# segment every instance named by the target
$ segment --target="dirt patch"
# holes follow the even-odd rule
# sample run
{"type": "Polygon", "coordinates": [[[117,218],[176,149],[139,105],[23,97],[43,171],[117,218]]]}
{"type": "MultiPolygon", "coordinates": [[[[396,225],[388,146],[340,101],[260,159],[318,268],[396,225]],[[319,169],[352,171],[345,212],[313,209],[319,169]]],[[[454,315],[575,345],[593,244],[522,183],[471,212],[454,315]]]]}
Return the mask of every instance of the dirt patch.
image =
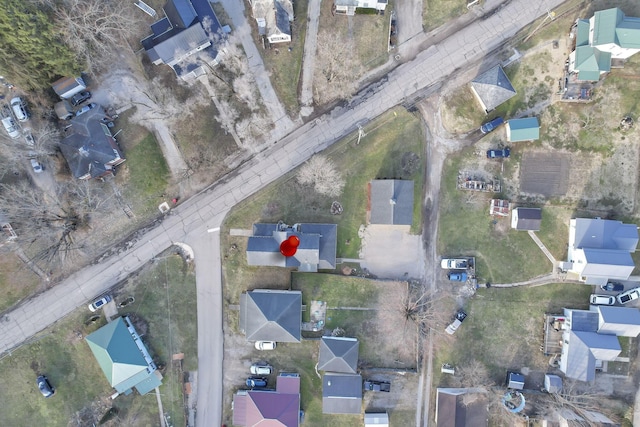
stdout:
{"type": "Polygon", "coordinates": [[[376,277],[392,278],[420,278],[425,276],[423,263],[424,251],[421,236],[409,234],[408,227],[376,225],[369,225],[365,230],[362,245],[362,254],[363,262],[360,264],[376,277]]]}
{"type": "Polygon", "coordinates": [[[565,154],[554,154],[530,152],[525,152],[522,159],[520,181],[520,190],[524,193],[530,193],[547,197],[562,196],[567,195],[569,172],[569,156],[565,154]]]}

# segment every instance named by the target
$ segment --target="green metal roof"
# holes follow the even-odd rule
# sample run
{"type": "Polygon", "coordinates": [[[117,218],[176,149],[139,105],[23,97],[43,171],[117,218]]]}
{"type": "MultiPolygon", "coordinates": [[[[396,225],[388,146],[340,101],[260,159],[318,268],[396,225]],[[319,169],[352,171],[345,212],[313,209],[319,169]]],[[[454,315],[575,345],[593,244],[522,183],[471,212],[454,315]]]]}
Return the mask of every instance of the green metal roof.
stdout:
{"type": "Polygon", "coordinates": [[[539,139],[539,123],[537,117],[528,117],[530,118],[513,119],[508,121],[507,125],[509,130],[509,140],[513,142],[518,141],[522,141],[535,140],[539,139]]]}
{"type": "Polygon", "coordinates": [[[615,8],[595,12],[594,17],[594,23],[593,44],[594,46],[612,43],[617,43],[616,32],[617,24],[624,19],[624,14],[620,9],[615,8]]]}
{"type": "Polygon", "coordinates": [[[619,23],[616,29],[616,35],[620,46],[624,48],[640,49],[640,18],[630,17],[625,17],[622,22],[619,23]]]}
{"type": "Polygon", "coordinates": [[[109,382],[118,392],[122,393],[134,387],[142,394],[144,394],[137,386],[148,379],[151,375],[156,376],[150,370],[147,362],[141,351],[136,344],[123,319],[121,317],[88,335],[85,339],[109,382]]]}
{"type": "Polygon", "coordinates": [[[579,71],[578,73],[578,77],[577,77],[579,81],[598,81],[600,77],[600,72],[596,71],[579,71]]]}
{"type": "Polygon", "coordinates": [[[578,20],[577,24],[576,35],[576,46],[585,46],[589,44],[589,31],[590,27],[589,20],[578,20]]]}
{"type": "Polygon", "coordinates": [[[611,59],[611,52],[603,52],[591,46],[581,46],[576,48],[575,53],[575,63],[574,67],[579,71],[597,71],[598,73],[610,71],[611,59]]]}

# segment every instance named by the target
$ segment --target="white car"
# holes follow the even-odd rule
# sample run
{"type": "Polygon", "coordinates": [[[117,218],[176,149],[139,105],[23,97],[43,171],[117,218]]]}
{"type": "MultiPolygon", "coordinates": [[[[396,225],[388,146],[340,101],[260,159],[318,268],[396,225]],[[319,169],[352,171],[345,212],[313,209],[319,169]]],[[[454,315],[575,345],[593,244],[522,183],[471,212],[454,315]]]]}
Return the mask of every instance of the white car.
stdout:
{"type": "Polygon", "coordinates": [[[107,295],[89,304],[88,309],[92,312],[94,312],[101,308],[112,300],[112,296],[107,295]]]}
{"type": "Polygon", "coordinates": [[[270,365],[264,364],[253,364],[250,368],[250,373],[253,375],[270,375],[272,371],[272,367],[270,365]]]}
{"type": "Polygon", "coordinates": [[[31,158],[33,159],[30,159],[31,165],[35,173],[42,173],[43,169],[41,164],[35,159],[31,158]]]}
{"type": "Polygon", "coordinates": [[[258,350],[274,350],[276,347],[276,342],[270,341],[259,341],[255,342],[255,348],[258,350]]]}
{"type": "Polygon", "coordinates": [[[444,269],[451,269],[466,270],[469,266],[469,264],[468,259],[462,258],[458,259],[443,259],[441,262],[441,268],[444,269]]]}
{"type": "Polygon", "coordinates": [[[590,304],[595,305],[614,305],[616,301],[616,300],[615,296],[609,295],[604,295],[592,294],[590,297],[590,304]]]}
{"type": "Polygon", "coordinates": [[[10,100],[11,106],[14,114],[18,121],[22,122],[26,122],[29,118],[29,114],[26,108],[26,104],[20,97],[16,97],[10,100]]]}
{"type": "Polygon", "coordinates": [[[1,121],[6,131],[10,137],[14,139],[18,138],[21,134],[13,118],[11,117],[4,117],[1,121]]]}
{"type": "Polygon", "coordinates": [[[616,298],[620,304],[625,304],[637,299],[640,298],[640,288],[633,288],[617,295],[616,298]]]}

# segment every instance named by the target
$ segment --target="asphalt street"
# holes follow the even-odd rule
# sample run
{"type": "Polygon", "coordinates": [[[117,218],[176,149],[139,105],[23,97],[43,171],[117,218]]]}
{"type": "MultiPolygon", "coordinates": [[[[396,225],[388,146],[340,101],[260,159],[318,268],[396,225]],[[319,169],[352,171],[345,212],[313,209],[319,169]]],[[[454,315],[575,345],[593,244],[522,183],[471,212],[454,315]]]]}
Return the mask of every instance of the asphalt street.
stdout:
{"type": "Polygon", "coordinates": [[[510,38],[521,28],[560,4],[562,0],[511,0],[500,10],[483,20],[479,20],[419,54],[413,61],[401,65],[380,82],[365,89],[346,107],[338,107],[320,119],[300,127],[206,190],[186,201],[175,209],[160,223],[119,253],[80,271],[36,297],[26,301],[0,319],[0,353],[12,350],[88,301],[106,291],[174,243],[183,242],[194,247],[198,288],[198,324],[199,378],[197,426],[221,425],[222,358],[221,272],[218,228],[229,210],[238,203],[355,129],[358,123],[365,123],[412,96],[415,92],[445,79],[457,69],[477,63],[489,52],[510,38]]]}

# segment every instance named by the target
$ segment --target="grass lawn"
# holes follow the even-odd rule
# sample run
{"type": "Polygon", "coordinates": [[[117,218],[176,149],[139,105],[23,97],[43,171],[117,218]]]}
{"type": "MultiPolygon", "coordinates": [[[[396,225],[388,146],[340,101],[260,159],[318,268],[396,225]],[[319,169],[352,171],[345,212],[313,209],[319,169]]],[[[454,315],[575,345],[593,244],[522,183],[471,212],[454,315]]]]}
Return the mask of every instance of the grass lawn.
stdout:
{"type": "MultiPolygon", "coordinates": [[[[458,190],[456,187],[458,172],[464,160],[474,157],[471,148],[448,158],[443,171],[439,219],[438,244],[438,252],[444,256],[469,255],[476,255],[478,282],[503,283],[520,282],[550,272],[552,265],[526,232],[518,232],[510,228],[510,218],[491,218],[488,213],[489,200],[496,195],[458,190]]],[[[545,224],[549,230],[545,236],[561,226],[548,218],[545,224]]]]}
{"type": "Polygon", "coordinates": [[[426,31],[430,31],[467,12],[467,0],[425,0],[423,3],[423,26],[426,31]]]}
{"type": "Polygon", "coordinates": [[[34,273],[12,252],[8,252],[0,255],[0,312],[12,306],[21,300],[29,296],[37,290],[42,280],[34,273]]]}
{"type": "MultiPolygon", "coordinates": [[[[105,324],[104,317],[94,323],[86,323],[91,314],[84,305],[64,319],[35,337],[32,341],[5,355],[0,361],[0,415],[3,425],[11,426],[28,425],[96,425],[112,407],[115,414],[107,426],[124,425],[156,425],[158,421],[158,409],[154,392],[144,396],[137,395],[121,396],[114,400],[109,398],[113,391],[83,338],[105,324]],[[34,381],[38,374],[46,374],[57,393],[47,400],[41,396],[34,381]]],[[[181,371],[177,372],[167,358],[171,352],[185,351],[185,369],[194,369],[196,352],[194,311],[195,299],[195,280],[191,271],[184,271],[182,260],[170,259],[158,263],[131,280],[127,287],[137,300],[120,313],[133,313],[148,324],[148,332],[142,335],[157,363],[165,366],[163,385],[160,389],[165,412],[170,413],[175,425],[184,425],[184,416],[181,371]],[[171,283],[168,290],[164,284],[171,283]],[[170,301],[171,310],[166,309],[170,301]],[[158,287],[164,292],[156,292],[158,287]]],[[[122,297],[116,293],[117,301],[122,297]]]]}
{"type": "MultiPolygon", "coordinates": [[[[456,366],[464,366],[475,360],[484,362],[494,382],[501,384],[508,369],[519,369],[527,366],[533,371],[546,371],[548,367],[548,360],[539,349],[543,339],[543,314],[548,313],[559,313],[563,307],[582,309],[588,309],[588,299],[593,287],[579,284],[553,284],[544,286],[532,287],[479,289],[475,296],[464,307],[469,316],[456,333],[454,340],[441,343],[433,366],[439,366],[444,363],[450,363],[456,366]]],[[[440,374],[439,369],[434,380],[434,386],[448,380],[448,376],[440,374]]]]}
{"type": "MultiPolygon", "coordinates": [[[[366,222],[367,190],[370,180],[378,178],[389,178],[412,179],[414,183],[414,232],[420,232],[424,166],[424,136],[422,122],[404,109],[399,108],[381,116],[363,128],[367,135],[356,145],[357,133],[350,135],[333,145],[323,153],[331,159],[347,181],[342,196],[335,199],[319,195],[308,188],[299,185],[295,179],[295,171],[285,176],[234,208],[225,221],[225,227],[250,229],[255,222],[275,222],[282,220],[289,224],[301,222],[319,222],[338,223],[338,234],[337,257],[357,258],[360,247],[358,228],[366,222]],[[403,157],[413,152],[419,159],[410,170],[403,169],[403,157]],[[329,209],[333,200],[339,200],[345,211],[339,216],[330,215],[329,209]]],[[[244,255],[247,238],[230,238],[237,246],[238,253],[244,255]]],[[[238,260],[234,265],[239,266],[242,261],[238,260]]]]}

